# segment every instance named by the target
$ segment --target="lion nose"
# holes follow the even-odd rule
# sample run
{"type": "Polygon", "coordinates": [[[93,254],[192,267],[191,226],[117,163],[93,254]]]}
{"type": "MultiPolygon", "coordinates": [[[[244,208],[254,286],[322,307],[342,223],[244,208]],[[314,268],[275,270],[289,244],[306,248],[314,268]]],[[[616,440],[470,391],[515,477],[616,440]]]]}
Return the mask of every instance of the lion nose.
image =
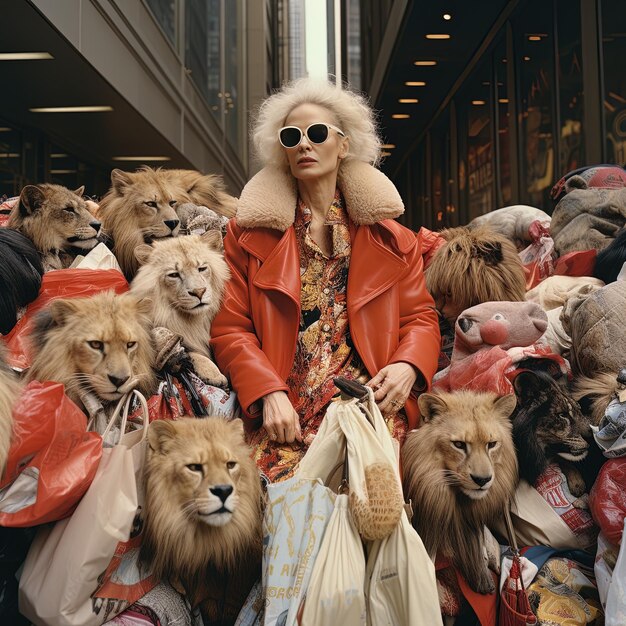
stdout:
{"type": "Polygon", "coordinates": [[[172,219],[174,220],[164,220],[164,224],[172,231],[179,225],[180,221],[176,219],[172,219]]]}
{"type": "Polygon", "coordinates": [[[220,500],[224,503],[229,496],[233,491],[233,485],[217,485],[213,486],[209,489],[212,493],[220,498],[220,500]]]}
{"type": "Polygon", "coordinates": [[[110,374],[109,373],[108,377],[110,381],[115,387],[116,389],[122,386],[125,382],[129,380],[130,376],[121,377],[117,377],[110,374]]]}
{"type": "Polygon", "coordinates": [[[89,224],[96,232],[100,232],[99,231],[101,227],[101,222],[98,221],[94,221],[89,224]]]}
{"type": "Polygon", "coordinates": [[[197,289],[189,290],[188,293],[195,296],[201,301],[202,297],[206,291],[206,288],[199,288],[197,289]]]}
{"type": "Polygon", "coordinates": [[[492,480],[492,476],[477,476],[469,474],[474,482],[480,487],[484,486],[485,485],[492,480]]]}

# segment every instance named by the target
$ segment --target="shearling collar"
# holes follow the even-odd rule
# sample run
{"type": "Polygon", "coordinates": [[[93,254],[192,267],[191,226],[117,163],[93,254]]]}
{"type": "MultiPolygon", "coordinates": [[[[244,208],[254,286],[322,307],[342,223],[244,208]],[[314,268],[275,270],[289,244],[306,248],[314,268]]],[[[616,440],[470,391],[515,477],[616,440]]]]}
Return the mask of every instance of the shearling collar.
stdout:
{"type": "MultiPolygon", "coordinates": [[[[274,167],[266,167],[256,174],[245,186],[238,202],[236,217],[237,224],[243,228],[270,228],[284,232],[294,223],[297,194],[296,181],[290,173],[274,167]]],[[[370,225],[386,219],[395,219],[404,212],[404,206],[399,194],[392,182],[381,172],[369,164],[360,161],[350,160],[341,165],[338,176],[338,186],[344,197],[347,211],[352,221],[357,225],[370,225]]]]}

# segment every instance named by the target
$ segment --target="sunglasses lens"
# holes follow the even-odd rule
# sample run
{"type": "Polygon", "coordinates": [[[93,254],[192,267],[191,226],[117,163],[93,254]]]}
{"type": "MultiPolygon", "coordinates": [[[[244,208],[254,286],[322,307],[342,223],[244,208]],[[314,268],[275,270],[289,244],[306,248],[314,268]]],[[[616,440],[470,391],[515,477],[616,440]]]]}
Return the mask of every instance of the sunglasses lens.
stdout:
{"type": "Polygon", "coordinates": [[[298,145],[301,139],[302,135],[301,131],[297,128],[290,127],[284,128],[280,131],[280,140],[283,146],[288,148],[292,148],[298,145]]]}
{"type": "Polygon", "coordinates": [[[310,141],[314,143],[319,144],[325,142],[328,137],[328,127],[325,125],[320,123],[318,124],[314,124],[309,127],[307,131],[307,135],[310,141]]]}

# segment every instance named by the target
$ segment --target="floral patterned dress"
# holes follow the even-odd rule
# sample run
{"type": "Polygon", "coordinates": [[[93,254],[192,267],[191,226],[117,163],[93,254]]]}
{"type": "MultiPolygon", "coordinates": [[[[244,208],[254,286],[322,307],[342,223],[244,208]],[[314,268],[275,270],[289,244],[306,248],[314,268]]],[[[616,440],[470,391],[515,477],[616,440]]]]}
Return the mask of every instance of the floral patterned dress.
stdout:
{"type": "MultiPolygon", "coordinates": [[[[351,253],[350,222],[338,189],[324,224],[331,227],[332,252],[326,256],[310,235],[311,211],[302,201],[298,201],[294,225],[299,248],[301,287],[301,314],[297,345],[293,368],[287,380],[289,398],[299,416],[303,440],[310,443],[321,423],[329,403],[338,391],[333,383],[333,377],[342,376],[365,384],[370,377],[352,343],[349,327],[346,298],[348,273],[351,253]]],[[[306,452],[307,445],[296,442],[292,444],[279,444],[269,441],[265,429],[261,428],[249,436],[249,442],[256,450],[255,459],[260,470],[269,482],[284,480],[292,475],[296,465],[306,452]]],[[[407,425],[406,417],[401,413],[387,418],[392,436],[402,441],[406,435],[407,425]]]]}

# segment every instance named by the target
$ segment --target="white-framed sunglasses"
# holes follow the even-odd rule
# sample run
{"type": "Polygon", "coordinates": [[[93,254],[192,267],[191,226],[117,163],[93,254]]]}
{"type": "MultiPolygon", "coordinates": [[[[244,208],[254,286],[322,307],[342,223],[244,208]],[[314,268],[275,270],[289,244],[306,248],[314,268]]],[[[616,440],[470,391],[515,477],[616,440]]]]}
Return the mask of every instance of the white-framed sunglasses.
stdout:
{"type": "Polygon", "coordinates": [[[310,142],[316,144],[322,144],[328,139],[329,133],[329,129],[333,130],[343,137],[347,136],[342,130],[333,125],[325,123],[313,123],[306,128],[304,132],[298,127],[294,126],[285,126],[279,130],[279,141],[283,147],[289,149],[297,147],[301,143],[304,133],[310,142]]]}

